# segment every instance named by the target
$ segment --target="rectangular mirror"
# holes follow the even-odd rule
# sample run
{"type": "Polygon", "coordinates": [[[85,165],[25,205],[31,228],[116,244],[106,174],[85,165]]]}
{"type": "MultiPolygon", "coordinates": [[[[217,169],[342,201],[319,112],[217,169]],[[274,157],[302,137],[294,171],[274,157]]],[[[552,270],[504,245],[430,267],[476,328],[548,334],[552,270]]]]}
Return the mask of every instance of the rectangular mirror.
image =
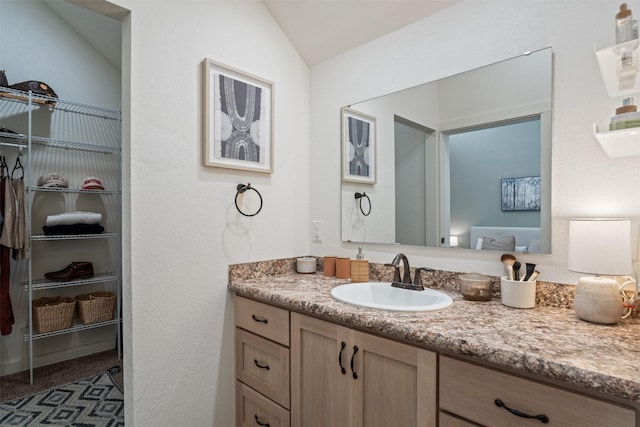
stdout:
{"type": "MultiPolygon", "coordinates": [[[[433,247],[454,247],[475,250],[498,250],[512,252],[550,253],[552,54],[550,47],[453,76],[348,106],[349,110],[375,121],[375,157],[376,179],[374,183],[342,181],[341,190],[342,240],[352,242],[397,244],[433,247]]],[[[349,149],[349,135],[358,134],[343,128],[343,142],[349,149]]]]}

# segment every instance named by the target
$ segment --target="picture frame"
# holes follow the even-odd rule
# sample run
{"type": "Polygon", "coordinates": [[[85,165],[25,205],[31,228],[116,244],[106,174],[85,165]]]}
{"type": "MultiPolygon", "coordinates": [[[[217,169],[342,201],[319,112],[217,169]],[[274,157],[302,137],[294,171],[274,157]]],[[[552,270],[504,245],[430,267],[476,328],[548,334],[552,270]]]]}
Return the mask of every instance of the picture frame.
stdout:
{"type": "Polygon", "coordinates": [[[529,177],[501,178],[501,211],[540,211],[541,203],[541,180],[540,176],[533,176],[529,177]]]}
{"type": "Polygon", "coordinates": [[[372,116],[347,107],[341,108],[341,135],[342,153],[341,157],[342,181],[347,182],[370,184],[375,184],[377,172],[376,153],[377,148],[376,143],[376,118],[372,116]]]}
{"type": "Polygon", "coordinates": [[[274,144],[273,131],[274,83],[259,77],[217,62],[206,57],[203,61],[203,149],[202,153],[204,166],[234,169],[265,173],[274,173],[274,144]],[[252,104],[251,110],[245,107],[252,104]]]}

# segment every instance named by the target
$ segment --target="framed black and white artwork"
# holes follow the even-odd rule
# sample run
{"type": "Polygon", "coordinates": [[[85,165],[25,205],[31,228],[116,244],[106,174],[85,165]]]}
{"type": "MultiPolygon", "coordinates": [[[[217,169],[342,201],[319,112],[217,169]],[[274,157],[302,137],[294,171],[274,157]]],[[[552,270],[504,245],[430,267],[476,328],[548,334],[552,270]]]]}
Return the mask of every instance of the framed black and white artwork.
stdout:
{"type": "Polygon", "coordinates": [[[204,69],[203,144],[203,162],[205,166],[219,167],[266,173],[273,173],[273,83],[255,76],[221,64],[206,58],[203,62],[204,69]]]}
{"type": "Polygon", "coordinates": [[[371,184],[376,183],[376,118],[358,111],[346,107],[341,109],[342,170],[342,181],[371,184]]]}
{"type": "Polygon", "coordinates": [[[531,177],[501,178],[501,211],[540,211],[541,203],[541,180],[540,176],[535,176],[531,177]]]}

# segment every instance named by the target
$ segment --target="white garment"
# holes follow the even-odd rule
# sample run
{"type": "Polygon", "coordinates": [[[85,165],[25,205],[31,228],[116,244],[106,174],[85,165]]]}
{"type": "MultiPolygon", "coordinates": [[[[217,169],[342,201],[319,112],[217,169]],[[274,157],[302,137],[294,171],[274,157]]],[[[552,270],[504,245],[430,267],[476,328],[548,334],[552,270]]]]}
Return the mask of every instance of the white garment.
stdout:
{"type": "Polygon", "coordinates": [[[46,226],[50,227],[55,226],[62,225],[85,224],[99,224],[102,220],[102,215],[99,213],[75,211],[77,212],[68,212],[60,214],[47,216],[46,221],[46,226]]]}

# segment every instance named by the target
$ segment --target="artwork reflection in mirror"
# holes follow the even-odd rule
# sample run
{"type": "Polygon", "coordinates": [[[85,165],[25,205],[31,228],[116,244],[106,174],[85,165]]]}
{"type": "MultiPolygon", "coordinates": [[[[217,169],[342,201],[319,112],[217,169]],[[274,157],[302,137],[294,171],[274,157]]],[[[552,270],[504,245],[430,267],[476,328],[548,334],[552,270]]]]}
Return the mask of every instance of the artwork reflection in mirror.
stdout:
{"type": "Polygon", "coordinates": [[[344,241],[399,244],[435,247],[450,247],[453,239],[459,248],[482,250],[482,241],[505,239],[515,244],[500,250],[550,254],[551,99],[551,49],[547,48],[468,72],[349,106],[360,114],[376,118],[377,132],[377,178],[375,185],[366,187],[367,193],[377,208],[366,218],[360,213],[352,194],[365,188],[358,182],[342,182],[342,237],[344,241]],[[524,196],[536,209],[502,209],[502,182],[507,178],[537,177],[536,186],[523,186],[522,190],[537,190],[537,194],[524,196]]]}
{"type": "Polygon", "coordinates": [[[376,118],[350,108],[342,108],[342,167],[343,173],[342,180],[346,181],[372,184],[376,182],[376,118]]]}

